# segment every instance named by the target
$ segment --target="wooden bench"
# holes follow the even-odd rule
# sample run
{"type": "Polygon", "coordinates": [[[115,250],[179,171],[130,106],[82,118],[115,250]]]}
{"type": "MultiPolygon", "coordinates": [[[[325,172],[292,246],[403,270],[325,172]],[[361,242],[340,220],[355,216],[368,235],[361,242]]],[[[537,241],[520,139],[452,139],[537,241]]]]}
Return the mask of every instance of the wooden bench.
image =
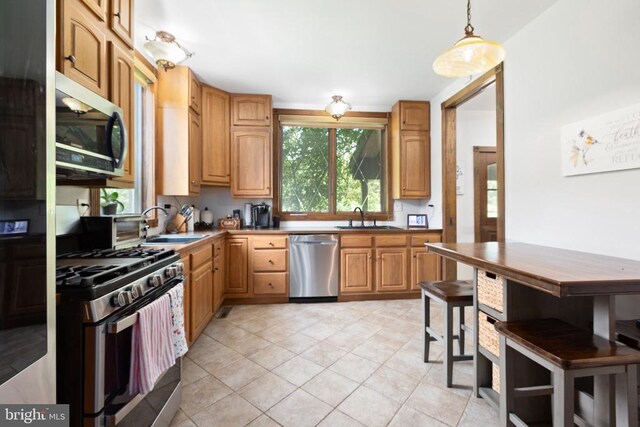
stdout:
{"type": "Polygon", "coordinates": [[[423,309],[424,355],[424,362],[428,363],[429,359],[430,341],[440,341],[444,347],[445,379],[445,385],[450,388],[452,384],[453,363],[458,361],[473,360],[473,355],[464,354],[465,340],[465,332],[471,332],[465,324],[464,308],[473,306],[473,285],[471,281],[431,281],[418,283],[422,290],[423,309]],[[432,300],[444,306],[444,331],[442,335],[433,330],[430,326],[430,300],[432,300]],[[453,334],[453,312],[455,306],[459,308],[459,317],[458,334],[453,334]],[[458,339],[459,349],[459,355],[453,355],[453,339],[458,339]]]}
{"type": "Polygon", "coordinates": [[[512,374],[503,373],[504,381],[501,380],[501,392],[506,394],[508,420],[517,426],[527,425],[514,411],[516,398],[552,395],[553,426],[560,426],[589,425],[589,423],[576,415],[574,409],[575,389],[574,382],[576,378],[603,375],[616,375],[615,403],[616,407],[616,425],[620,427],[625,426],[638,427],[637,400],[637,365],[640,361],[640,351],[609,341],[586,330],[578,328],[559,319],[540,319],[536,320],[509,322],[497,322],[495,328],[500,334],[500,343],[501,349],[511,348],[547,369],[551,372],[552,386],[514,387],[512,374]]]}

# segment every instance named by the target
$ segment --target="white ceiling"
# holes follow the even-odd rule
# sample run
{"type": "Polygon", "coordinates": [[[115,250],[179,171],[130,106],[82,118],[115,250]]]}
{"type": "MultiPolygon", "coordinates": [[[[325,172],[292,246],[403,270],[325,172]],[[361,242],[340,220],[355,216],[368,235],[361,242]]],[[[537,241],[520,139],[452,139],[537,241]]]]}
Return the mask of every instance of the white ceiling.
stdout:
{"type": "MultiPolygon", "coordinates": [[[[334,94],[341,94],[354,110],[389,111],[394,102],[400,99],[428,100],[449,84],[451,80],[434,75],[431,66],[436,56],[462,37],[466,19],[466,2],[461,0],[136,0],[136,48],[141,51],[145,36],[152,36],[157,29],[172,32],[183,45],[197,54],[186,63],[202,81],[230,92],[273,94],[274,106],[292,108],[323,108],[334,94]]],[[[556,0],[476,0],[472,5],[472,21],[478,34],[488,39],[503,42],[549,7],[556,0]]]]}

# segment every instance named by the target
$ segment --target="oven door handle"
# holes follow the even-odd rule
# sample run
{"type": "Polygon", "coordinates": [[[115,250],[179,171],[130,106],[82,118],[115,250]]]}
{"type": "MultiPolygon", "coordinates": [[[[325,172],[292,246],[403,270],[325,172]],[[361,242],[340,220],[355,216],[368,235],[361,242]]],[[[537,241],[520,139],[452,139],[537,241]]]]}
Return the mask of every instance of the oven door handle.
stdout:
{"type": "Polygon", "coordinates": [[[107,324],[107,333],[115,334],[119,333],[128,328],[136,324],[138,319],[138,313],[136,312],[116,322],[110,323],[107,324]]]}

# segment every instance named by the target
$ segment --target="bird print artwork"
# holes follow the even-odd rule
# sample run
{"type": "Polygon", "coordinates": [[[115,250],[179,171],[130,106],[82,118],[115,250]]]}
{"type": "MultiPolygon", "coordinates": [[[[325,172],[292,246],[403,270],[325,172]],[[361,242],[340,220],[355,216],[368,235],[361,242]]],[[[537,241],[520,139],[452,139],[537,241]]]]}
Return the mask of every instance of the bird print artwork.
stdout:
{"type": "Polygon", "coordinates": [[[574,167],[577,167],[581,161],[584,165],[584,166],[588,166],[591,159],[588,158],[587,155],[589,151],[594,145],[599,143],[598,140],[589,134],[583,129],[581,129],[577,136],[578,137],[573,140],[573,144],[571,148],[571,152],[570,159],[574,167]]]}

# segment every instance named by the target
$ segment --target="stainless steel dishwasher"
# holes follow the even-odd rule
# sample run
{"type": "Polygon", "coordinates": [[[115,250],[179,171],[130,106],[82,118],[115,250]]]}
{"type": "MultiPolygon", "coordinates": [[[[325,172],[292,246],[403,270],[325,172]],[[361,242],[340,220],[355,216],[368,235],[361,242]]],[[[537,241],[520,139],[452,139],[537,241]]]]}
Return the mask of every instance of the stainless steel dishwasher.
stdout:
{"type": "Polygon", "coordinates": [[[310,298],[326,300],[336,300],[338,295],[338,272],[339,264],[338,237],[334,234],[311,234],[307,235],[289,235],[290,247],[290,291],[289,295],[291,299],[310,298]]]}

